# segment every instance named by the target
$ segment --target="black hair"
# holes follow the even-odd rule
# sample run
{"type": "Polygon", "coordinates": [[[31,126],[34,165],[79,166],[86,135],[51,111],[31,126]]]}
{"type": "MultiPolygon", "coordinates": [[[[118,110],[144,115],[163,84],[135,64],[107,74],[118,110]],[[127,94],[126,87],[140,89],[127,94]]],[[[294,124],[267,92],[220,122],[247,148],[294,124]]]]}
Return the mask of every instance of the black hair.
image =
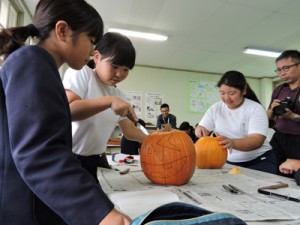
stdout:
{"type": "Polygon", "coordinates": [[[109,32],[104,34],[100,41],[96,44],[95,50],[100,51],[98,52],[102,55],[102,59],[105,58],[109,58],[110,62],[115,65],[121,66],[125,66],[131,69],[133,68],[135,64],[136,54],[135,49],[130,40],[130,39],[123,35],[119,33],[113,32],[109,32]]]}
{"type": "Polygon", "coordinates": [[[228,71],[222,75],[221,79],[218,81],[217,86],[218,87],[220,88],[221,85],[225,85],[231,87],[232,87],[239,89],[243,94],[243,92],[246,87],[246,92],[245,97],[256,102],[260,103],[255,93],[251,88],[247,82],[245,77],[241,72],[231,70],[233,71],[228,71]]]}
{"type": "Polygon", "coordinates": [[[290,58],[296,63],[300,63],[300,52],[297,50],[285,50],[287,51],[283,51],[276,59],[275,62],[278,62],[280,60],[290,58]]]}
{"type": "Polygon", "coordinates": [[[99,41],[103,34],[103,22],[101,17],[95,9],[84,0],[40,0],[37,5],[32,24],[26,26],[14,27],[0,30],[0,55],[3,55],[5,59],[9,56],[8,55],[23,45],[24,45],[28,37],[37,37],[40,42],[48,38],[50,33],[55,27],[56,23],[60,20],[65,21],[70,27],[74,33],[75,36],[80,33],[85,32],[91,37],[95,38],[95,42],[99,41]]]}
{"type": "Polygon", "coordinates": [[[169,110],[169,105],[167,103],[163,103],[160,107],[160,109],[164,108],[168,108],[169,110]]]}
{"type": "Polygon", "coordinates": [[[185,121],[181,123],[179,127],[179,130],[183,130],[182,131],[186,130],[190,130],[190,126],[191,127],[189,122],[185,121]]]}
{"type": "Polygon", "coordinates": [[[88,61],[90,62],[86,63],[88,64],[86,65],[92,69],[94,69],[96,65],[95,64],[94,60],[92,59],[88,61]]]}

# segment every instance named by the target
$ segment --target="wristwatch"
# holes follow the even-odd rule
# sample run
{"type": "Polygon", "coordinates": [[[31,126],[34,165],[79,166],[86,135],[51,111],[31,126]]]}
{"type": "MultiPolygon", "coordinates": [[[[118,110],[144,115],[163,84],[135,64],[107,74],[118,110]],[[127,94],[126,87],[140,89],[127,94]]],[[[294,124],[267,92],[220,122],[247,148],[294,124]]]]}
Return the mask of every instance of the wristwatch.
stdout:
{"type": "Polygon", "coordinates": [[[296,114],[295,115],[293,118],[293,121],[298,122],[300,122],[300,115],[296,114]]]}

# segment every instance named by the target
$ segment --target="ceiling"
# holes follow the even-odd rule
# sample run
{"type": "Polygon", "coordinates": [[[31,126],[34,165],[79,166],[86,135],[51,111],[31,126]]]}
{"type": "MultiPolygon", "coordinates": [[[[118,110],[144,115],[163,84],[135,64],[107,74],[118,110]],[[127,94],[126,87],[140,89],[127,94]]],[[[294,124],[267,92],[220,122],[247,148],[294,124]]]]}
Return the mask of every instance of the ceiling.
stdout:
{"type": "MultiPolygon", "coordinates": [[[[244,47],[255,47],[279,51],[287,49],[300,49],[300,0],[294,0],[86,0],[98,10],[104,22],[106,32],[108,27],[116,27],[164,34],[170,36],[166,42],[156,42],[131,38],[137,52],[136,65],[213,73],[221,74],[229,70],[238,70],[248,77],[256,77],[260,78],[267,77],[276,78],[274,58],[243,54],[244,47]]],[[[32,13],[38,0],[25,0],[32,13]]]]}

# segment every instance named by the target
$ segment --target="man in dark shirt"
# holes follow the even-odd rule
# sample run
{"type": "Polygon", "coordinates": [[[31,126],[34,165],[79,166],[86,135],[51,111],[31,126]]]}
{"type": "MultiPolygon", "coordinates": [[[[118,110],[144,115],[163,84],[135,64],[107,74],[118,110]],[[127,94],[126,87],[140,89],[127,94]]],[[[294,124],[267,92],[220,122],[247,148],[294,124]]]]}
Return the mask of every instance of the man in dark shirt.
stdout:
{"type": "MultiPolygon", "coordinates": [[[[277,158],[278,167],[289,159],[300,159],[300,114],[299,90],[300,84],[300,52],[296,50],[288,50],[281,53],[281,54],[276,60],[276,65],[277,69],[274,71],[278,73],[279,77],[284,83],[275,88],[272,94],[271,102],[267,111],[269,120],[277,122],[276,123],[274,128],[275,132],[270,142],[273,148],[277,158]]],[[[282,173],[278,170],[278,174],[285,175],[282,173]]]]}
{"type": "Polygon", "coordinates": [[[176,129],[176,116],[172,114],[169,113],[170,109],[168,104],[165,103],[160,106],[160,108],[161,114],[158,116],[157,121],[157,129],[161,129],[165,127],[163,126],[171,126],[171,128],[176,129]]]}

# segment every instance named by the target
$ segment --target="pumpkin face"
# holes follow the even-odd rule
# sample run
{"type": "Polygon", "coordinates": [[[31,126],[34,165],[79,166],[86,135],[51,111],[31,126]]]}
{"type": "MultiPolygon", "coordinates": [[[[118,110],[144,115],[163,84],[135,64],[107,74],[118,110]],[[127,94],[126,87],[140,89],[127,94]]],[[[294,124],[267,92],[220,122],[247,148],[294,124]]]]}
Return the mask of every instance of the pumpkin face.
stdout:
{"type": "Polygon", "coordinates": [[[222,145],[220,144],[218,139],[214,137],[210,137],[209,136],[205,137],[201,137],[195,144],[196,154],[196,162],[197,168],[206,169],[218,169],[222,168],[225,163],[227,159],[227,149],[224,149],[222,145]]]}
{"type": "Polygon", "coordinates": [[[189,136],[185,133],[181,131],[172,131],[168,132],[164,132],[154,133],[148,136],[141,146],[140,155],[141,166],[144,173],[146,177],[154,183],[165,185],[182,185],[188,182],[192,176],[195,170],[195,148],[194,144],[189,136]]]}

